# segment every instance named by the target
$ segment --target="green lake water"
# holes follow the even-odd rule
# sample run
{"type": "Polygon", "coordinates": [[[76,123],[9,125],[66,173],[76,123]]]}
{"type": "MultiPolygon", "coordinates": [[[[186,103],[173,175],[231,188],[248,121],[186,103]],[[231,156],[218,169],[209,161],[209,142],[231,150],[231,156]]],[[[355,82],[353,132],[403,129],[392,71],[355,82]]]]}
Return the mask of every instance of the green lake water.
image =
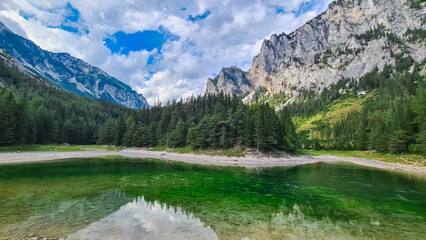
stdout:
{"type": "Polygon", "coordinates": [[[285,168],[253,169],[205,166],[146,159],[128,159],[120,157],[100,158],[25,164],[0,165],[0,239],[20,239],[34,236],[47,237],[67,237],[71,239],[287,239],[426,239],[426,179],[409,174],[386,171],[346,164],[316,164],[285,168]]]}

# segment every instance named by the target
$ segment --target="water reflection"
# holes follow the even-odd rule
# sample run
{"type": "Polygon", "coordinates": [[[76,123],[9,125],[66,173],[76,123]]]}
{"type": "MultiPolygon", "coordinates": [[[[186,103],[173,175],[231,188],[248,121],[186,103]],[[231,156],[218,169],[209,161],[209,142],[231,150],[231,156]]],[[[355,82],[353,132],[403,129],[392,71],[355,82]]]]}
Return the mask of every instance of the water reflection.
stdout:
{"type": "Polygon", "coordinates": [[[69,236],[70,239],[123,239],[121,240],[130,239],[218,239],[214,231],[208,226],[204,226],[200,219],[196,218],[191,214],[186,214],[179,208],[172,208],[162,205],[157,202],[152,203],[146,202],[142,196],[123,206],[117,211],[106,217],[69,236]]]}
{"type": "Polygon", "coordinates": [[[77,239],[241,239],[248,237],[252,239],[348,239],[352,237],[358,239],[423,239],[426,234],[426,185],[424,180],[397,173],[345,164],[316,164],[287,168],[271,168],[262,170],[192,165],[151,160],[139,160],[119,158],[102,158],[18,165],[0,165],[0,239],[61,238],[68,236],[77,239]],[[159,202],[172,206],[181,206],[183,210],[164,207],[159,202]]]}

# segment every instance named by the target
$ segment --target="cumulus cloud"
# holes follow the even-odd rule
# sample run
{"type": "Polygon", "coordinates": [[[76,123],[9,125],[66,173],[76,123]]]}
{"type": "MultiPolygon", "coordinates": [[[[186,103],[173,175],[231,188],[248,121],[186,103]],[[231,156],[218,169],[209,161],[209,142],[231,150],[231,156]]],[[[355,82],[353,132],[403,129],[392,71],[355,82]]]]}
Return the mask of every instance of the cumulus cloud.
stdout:
{"type": "Polygon", "coordinates": [[[291,32],[308,20],[325,10],[331,0],[236,0],[230,1],[216,0],[181,1],[167,0],[101,0],[86,1],[78,0],[47,0],[41,1],[19,0],[3,0],[0,4],[0,21],[4,22],[11,30],[33,41],[44,49],[55,52],[67,52],[96,66],[129,85],[146,97],[151,105],[157,100],[166,101],[204,92],[206,79],[217,74],[223,66],[237,66],[246,70],[250,67],[252,58],[259,52],[263,40],[274,33],[291,32]],[[161,28],[177,38],[166,41],[160,49],[131,51],[127,54],[113,53],[105,44],[105,39],[117,32],[129,34],[150,30],[158,32],[161,28]],[[79,16],[70,16],[75,13],[75,9],[79,16]]]}

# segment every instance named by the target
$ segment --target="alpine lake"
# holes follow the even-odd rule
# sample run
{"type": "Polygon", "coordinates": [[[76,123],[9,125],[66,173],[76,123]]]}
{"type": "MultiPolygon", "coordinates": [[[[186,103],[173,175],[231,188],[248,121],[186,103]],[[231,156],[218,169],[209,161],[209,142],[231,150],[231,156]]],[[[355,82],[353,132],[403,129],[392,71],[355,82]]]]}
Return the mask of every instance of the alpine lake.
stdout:
{"type": "Polygon", "coordinates": [[[290,167],[279,167],[262,169],[235,167],[204,166],[150,159],[132,159],[120,157],[104,157],[33,163],[0,165],[0,239],[60,238],[75,239],[309,239],[426,239],[426,177],[406,173],[381,170],[343,163],[329,164],[322,163],[290,167]]]}

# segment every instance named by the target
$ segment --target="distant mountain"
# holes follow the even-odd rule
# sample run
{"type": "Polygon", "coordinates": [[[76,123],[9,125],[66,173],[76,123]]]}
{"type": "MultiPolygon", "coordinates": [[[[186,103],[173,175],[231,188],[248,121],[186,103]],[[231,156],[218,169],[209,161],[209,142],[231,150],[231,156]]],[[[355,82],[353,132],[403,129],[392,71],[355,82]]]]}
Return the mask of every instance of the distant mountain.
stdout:
{"type": "Polygon", "coordinates": [[[337,0],[330,4],[327,10],[290,34],[273,34],[269,40],[265,40],[258,55],[253,60],[251,68],[246,72],[235,67],[223,68],[216,78],[207,80],[206,93],[216,93],[237,94],[243,97],[248,102],[257,97],[267,101],[279,94],[284,96],[280,98],[291,102],[304,91],[312,91],[319,92],[345,78],[359,78],[377,67],[381,70],[386,64],[395,65],[397,55],[401,54],[410,56],[418,62],[423,60],[426,56],[426,20],[425,3],[421,3],[417,0],[337,0]]]}
{"type": "Polygon", "coordinates": [[[75,94],[97,99],[102,99],[134,109],[139,108],[150,107],[143,95],[138,93],[122,82],[104,72],[100,69],[90,65],[82,60],[74,57],[67,53],[53,53],[42,49],[33,42],[14,33],[10,30],[0,21],[0,50],[3,58],[9,58],[19,65],[18,67],[50,81],[55,86],[75,94]]]}

